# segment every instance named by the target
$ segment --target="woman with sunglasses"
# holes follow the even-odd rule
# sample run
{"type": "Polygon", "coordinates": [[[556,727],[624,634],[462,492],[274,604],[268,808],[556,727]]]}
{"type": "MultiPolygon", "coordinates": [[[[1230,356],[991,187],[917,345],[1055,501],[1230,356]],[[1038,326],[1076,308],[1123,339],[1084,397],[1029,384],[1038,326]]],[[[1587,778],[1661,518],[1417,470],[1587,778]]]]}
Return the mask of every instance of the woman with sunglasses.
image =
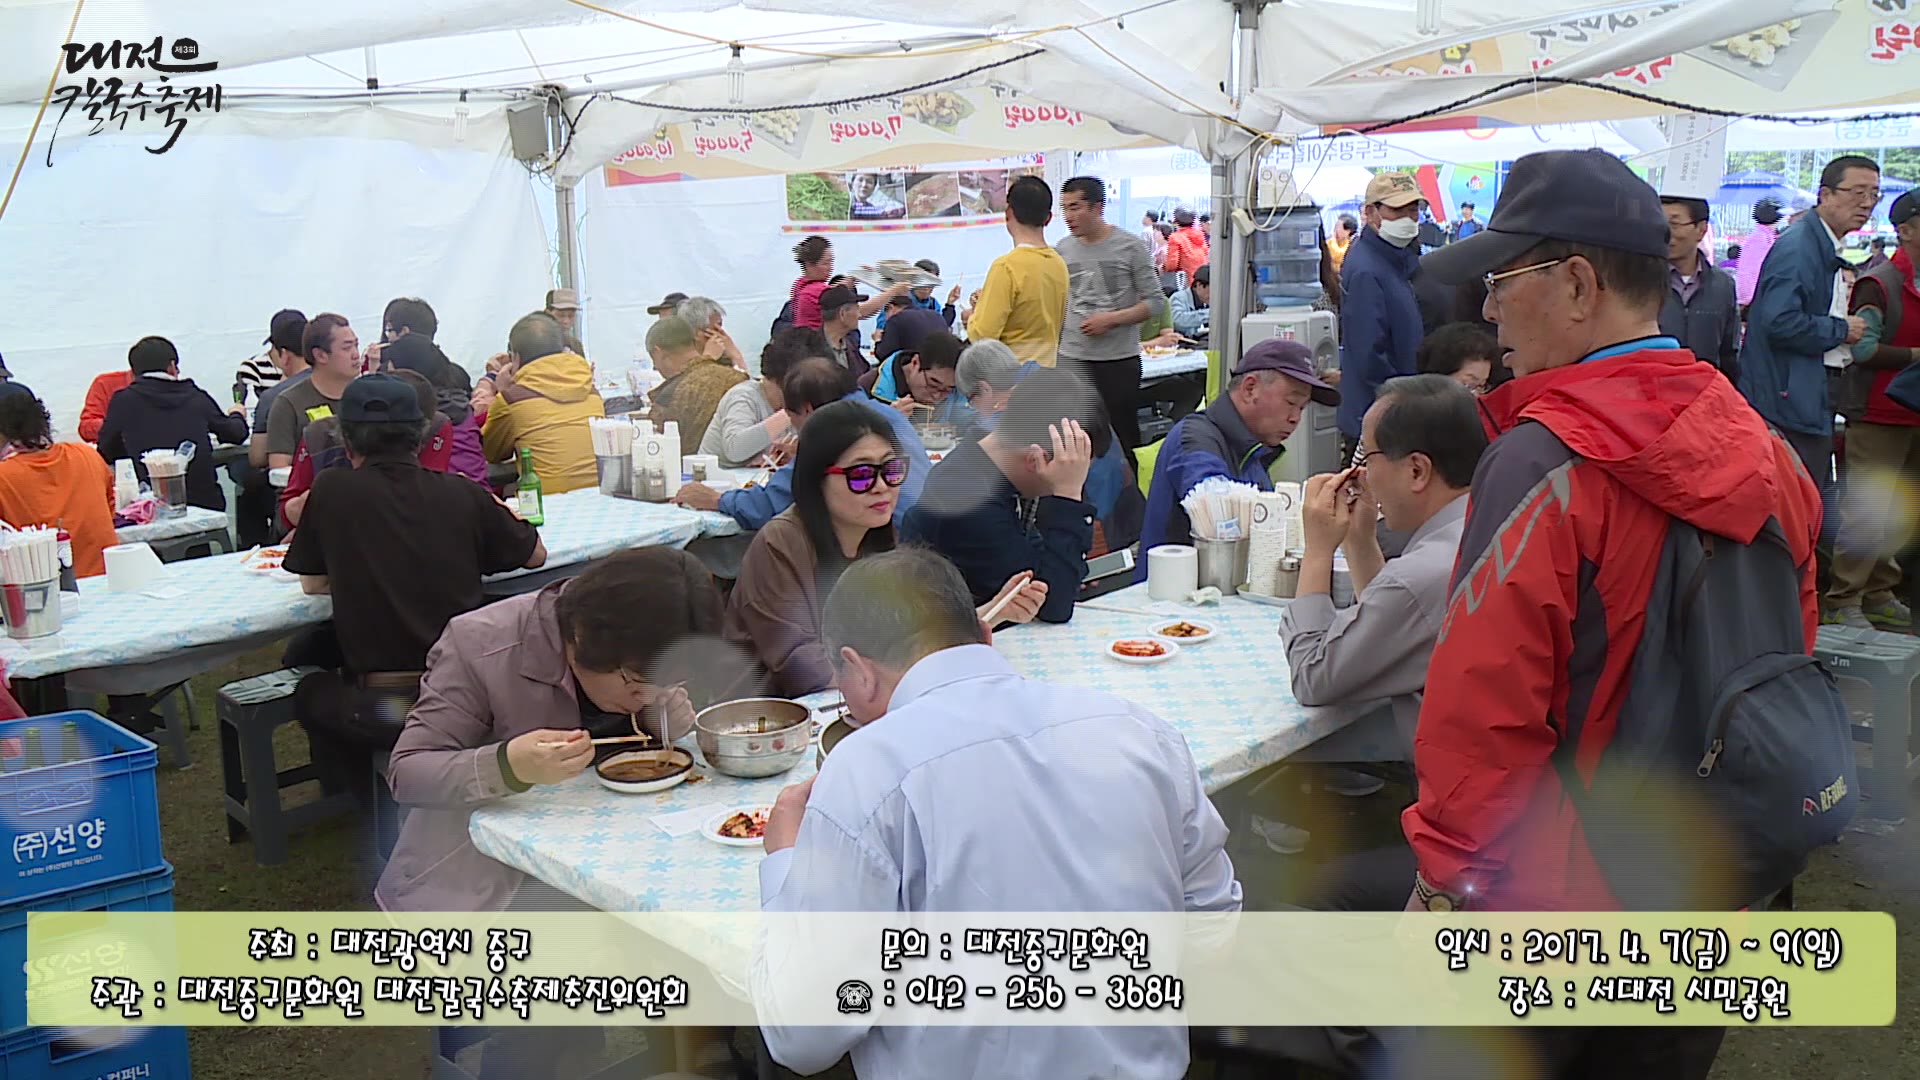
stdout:
{"type": "MultiPolygon", "coordinates": [[[[792,697],[826,689],[833,684],[833,670],[819,632],[822,607],[842,571],[857,558],[894,549],[893,513],[908,465],[887,418],[865,403],[843,400],[812,411],[801,431],[793,464],[793,505],[758,531],[745,557],[726,612],[725,639],[751,649],[769,674],[774,693],[792,697]]],[[[981,611],[983,615],[1006,599],[997,622],[1030,622],[1045,599],[1045,586],[1019,574],[981,611]]]]}

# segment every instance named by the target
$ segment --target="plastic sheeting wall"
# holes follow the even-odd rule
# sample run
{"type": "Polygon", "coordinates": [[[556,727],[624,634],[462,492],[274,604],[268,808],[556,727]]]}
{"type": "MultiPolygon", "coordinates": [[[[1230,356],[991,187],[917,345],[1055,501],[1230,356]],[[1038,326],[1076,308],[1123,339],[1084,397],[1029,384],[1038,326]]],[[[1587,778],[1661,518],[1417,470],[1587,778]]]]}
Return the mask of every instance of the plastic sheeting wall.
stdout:
{"type": "MultiPolygon", "coordinates": [[[[185,373],[225,404],[240,361],[259,352],[272,313],[283,307],[344,313],[364,344],[377,339],[384,303],[399,295],[422,295],[440,318],[439,341],[451,357],[475,370],[504,346],[512,318],[540,307],[553,275],[552,255],[536,201],[543,194],[506,152],[505,124],[497,115],[473,118],[460,142],[447,123],[361,107],[306,115],[306,138],[290,139],[256,131],[256,125],[281,130],[287,117],[230,112],[194,120],[170,153],[150,155],[151,134],[84,137],[86,124],[63,125],[48,169],[45,126],[0,229],[0,350],[14,376],[44,398],[60,431],[73,433],[88,384],[97,373],[125,367],[128,346],[147,333],[168,336],[180,349],[185,373]]],[[[0,154],[11,163],[24,132],[0,123],[0,154]]]]}
{"type": "MultiPolygon", "coordinates": [[[[581,246],[585,291],[587,349],[602,371],[635,358],[655,317],[645,311],[672,290],[712,297],[727,310],[726,326],[755,368],[770,324],[787,299],[790,286],[799,271],[791,250],[805,234],[787,232],[785,178],[767,177],[656,183],[607,187],[600,171],[582,180],[581,246]]],[[[1011,248],[1011,241],[1003,226],[872,233],[828,233],[836,252],[836,272],[848,272],[879,259],[935,260],[948,284],[935,293],[942,302],[954,282],[967,293],[981,286],[991,261],[1011,248]]]]}

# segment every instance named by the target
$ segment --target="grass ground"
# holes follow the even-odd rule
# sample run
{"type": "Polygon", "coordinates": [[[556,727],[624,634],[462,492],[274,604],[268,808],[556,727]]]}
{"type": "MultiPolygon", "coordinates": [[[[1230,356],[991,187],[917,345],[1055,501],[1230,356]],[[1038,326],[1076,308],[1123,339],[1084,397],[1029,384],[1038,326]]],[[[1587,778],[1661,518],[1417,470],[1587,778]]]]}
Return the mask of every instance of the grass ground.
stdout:
{"type": "MultiPolygon", "coordinates": [[[[278,651],[263,651],[194,682],[202,727],[190,737],[195,767],[177,772],[164,761],[158,779],[165,853],[176,869],[176,908],[201,911],[358,910],[371,906],[354,858],[355,832],[344,822],[294,837],[288,862],[272,869],[254,864],[250,845],[227,843],[220,785],[219,751],[212,707],[218,687],[229,680],[278,668],[278,651]]],[[[194,1077],[198,1080],[416,1080],[427,1075],[428,1037],[421,1029],[278,1028],[274,1029],[201,1029],[191,1032],[194,1077]]],[[[1897,969],[1901,1014],[1892,1027],[1867,1029],[1755,1029],[1730,1032],[1711,1080],[1770,1080],[1811,1076],[1920,1077],[1920,934],[1901,933],[1897,969]]],[[[1821,853],[1796,886],[1797,905],[1804,910],[1873,910],[1891,912],[1902,929],[1920,924],[1920,826],[1912,821],[1885,836],[1850,832],[1841,845],[1821,853]]],[[[1388,835],[1395,826],[1395,786],[1365,800],[1331,800],[1300,805],[1297,819],[1319,838],[1388,835]]],[[[297,728],[287,727],[277,750],[283,767],[305,760],[306,748],[297,728]]]]}

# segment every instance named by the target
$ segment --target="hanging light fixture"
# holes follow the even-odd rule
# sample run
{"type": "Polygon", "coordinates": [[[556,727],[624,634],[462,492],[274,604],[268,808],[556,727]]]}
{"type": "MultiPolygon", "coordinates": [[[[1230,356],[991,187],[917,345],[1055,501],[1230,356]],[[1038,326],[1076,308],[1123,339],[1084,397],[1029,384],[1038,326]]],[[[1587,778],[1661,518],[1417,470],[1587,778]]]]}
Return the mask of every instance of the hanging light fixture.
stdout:
{"type": "Polygon", "coordinates": [[[468,90],[460,90],[459,98],[454,110],[454,137],[456,142],[462,143],[466,141],[469,114],[468,99],[468,90]]]}
{"type": "Polygon", "coordinates": [[[1423,35],[1433,35],[1439,33],[1441,26],[1442,10],[1442,0],[1416,0],[1416,31],[1423,35]]]}
{"type": "Polygon", "coordinates": [[[745,84],[746,70],[744,64],[741,45],[734,43],[731,47],[731,56],[726,65],[729,104],[736,106],[745,105],[745,84]]]}

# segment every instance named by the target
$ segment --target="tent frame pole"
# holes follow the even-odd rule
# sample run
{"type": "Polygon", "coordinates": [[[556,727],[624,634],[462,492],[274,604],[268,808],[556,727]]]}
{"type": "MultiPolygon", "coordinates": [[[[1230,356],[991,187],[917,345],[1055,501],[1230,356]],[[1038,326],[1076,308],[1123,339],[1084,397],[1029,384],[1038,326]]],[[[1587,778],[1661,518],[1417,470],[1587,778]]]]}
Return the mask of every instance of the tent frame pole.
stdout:
{"type": "MultiPolygon", "coordinates": [[[[1241,317],[1249,312],[1248,239],[1232,223],[1238,193],[1249,191],[1254,165],[1254,146],[1248,145],[1232,158],[1222,160],[1217,152],[1212,165],[1212,289],[1210,342],[1220,374],[1215,384],[1225,393],[1229,382],[1226,377],[1238,360],[1241,349],[1241,317]]],[[[1237,62],[1232,73],[1227,95],[1237,103],[1254,87],[1259,18],[1267,0],[1232,0],[1237,12],[1236,32],[1237,62]]],[[[1215,146],[1235,136],[1216,120],[1215,146]]]]}
{"type": "MultiPolygon", "coordinates": [[[[564,181],[556,175],[554,181],[557,274],[559,287],[578,291],[578,245],[575,196],[577,181],[564,181]]],[[[551,88],[547,98],[550,146],[557,149],[566,145],[567,135],[563,93],[557,88],[551,88]]],[[[576,335],[584,331],[584,311],[578,316],[583,324],[576,330],[576,335]]]]}
{"type": "Polygon", "coordinates": [[[559,287],[577,290],[577,241],[575,215],[575,203],[576,185],[556,181],[554,187],[556,215],[556,247],[559,287]]]}

